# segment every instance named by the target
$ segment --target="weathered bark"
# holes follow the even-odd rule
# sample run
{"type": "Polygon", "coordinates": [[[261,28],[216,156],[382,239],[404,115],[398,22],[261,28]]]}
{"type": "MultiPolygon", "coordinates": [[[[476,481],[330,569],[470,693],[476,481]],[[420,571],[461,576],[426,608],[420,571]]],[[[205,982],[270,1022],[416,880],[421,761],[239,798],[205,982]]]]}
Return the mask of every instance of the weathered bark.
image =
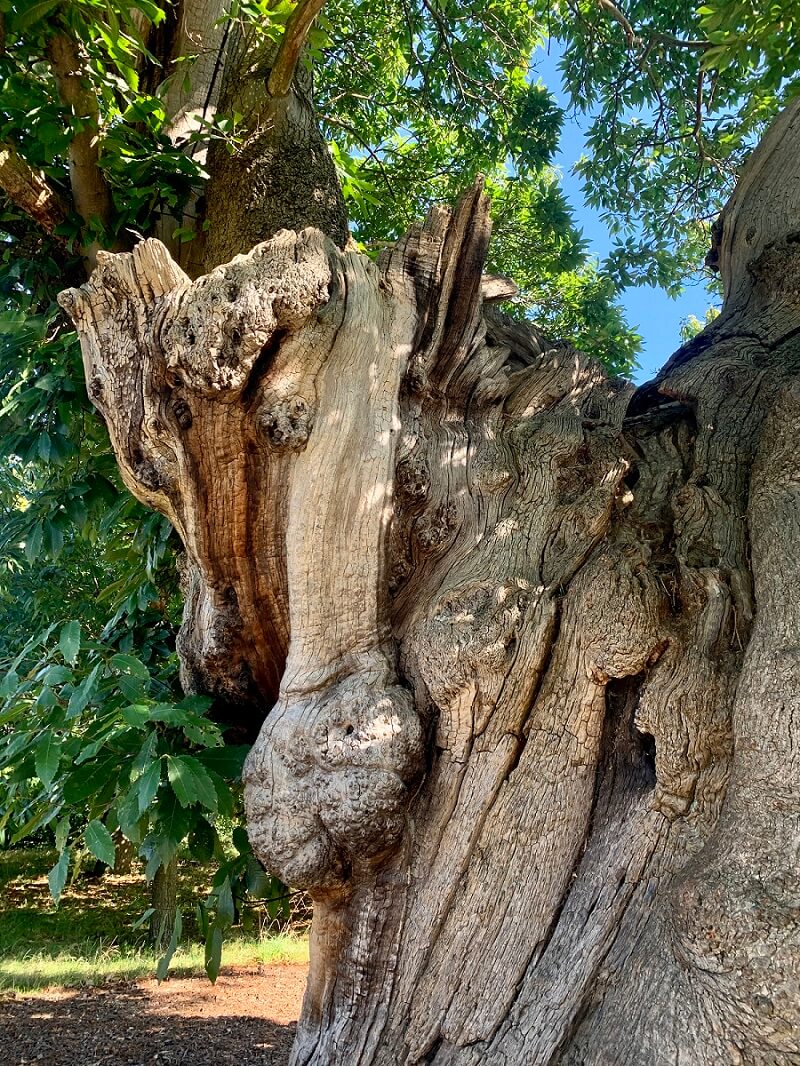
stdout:
{"type": "Polygon", "coordinates": [[[107,227],[111,219],[112,205],[111,191],[99,164],[100,154],[99,119],[98,102],[85,78],[84,59],[78,41],[67,32],[58,32],[49,39],[47,50],[61,101],[78,121],[68,149],[70,186],[75,210],[85,224],[83,252],[89,271],[95,266],[97,250],[100,246],[97,236],[98,228],[107,227]]]}
{"type": "Polygon", "coordinates": [[[231,0],[176,0],[161,25],[148,27],[148,45],[159,61],[157,66],[145,61],[141,73],[148,92],[160,89],[168,119],[164,132],[195,161],[207,167],[210,176],[179,217],[164,215],[155,226],[155,235],[165,243],[180,266],[193,277],[231,259],[284,228],[299,230],[314,225],[343,247],[348,239],[347,213],[334,165],[318,126],[313,106],[311,72],[299,61],[306,36],[322,0],[307,0],[297,5],[278,43],[240,20],[227,18],[231,0]],[[225,141],[219,134],[210,142],[191,137],[222,115],[237,122],[225,141]],[[194,238],[186,243],[174,242],[172,235],[178,226],[194,230],[194,238]]]}
{"type": "Polygon", "coordinates": [[[311,72],[299,66],[288,90],[281,79],[279,95],[272,95],[268,88],[273,66],[281,57],[264,43],[254,48],[251,40],[240,31],[229,40],[220,108],[225,114],[242,116],[232,145],[215,140],[209,148],[208,167],[211,176],[205,188],[206,216],[209,226],[205,253],[206,269],[211,269],[285,229],[318,228],[340,247],[344,247],[349,237],[345,204],[332,159],[320,131],[313,106],[311,72]]]}
{"type": "Polygon", "coordinates": [[[25,212],[47,232],[51,233],[67,218],[68,206],[62,196],[52,188],[44,174],[32,168],[19,154],[13,145],[6,143],[0,143],[0,187],[11,202],[25,212]]]}
{"type": "Polygon", "coordinates": [[[489,234],[486,201],[476,187],[453,214],[438,208],[377,266],[312,231],[284,233],[192,284],[154,241],[125,256],[105,256],[87,287],[63,295],[81,335],[90,394],[105,415],[126,482],[140,499],[171,517],[188,550],[187,602],[181,649],[187,683],[269,714],[245,770],[253,844],[268,868],[315,895],[311,974],[293,1058],[296,1064],[627,1064],[633,1066],[799,1063],[800,941],[796,876],[800,833],[800,598],[798,257],[800,105],[795,105],[758,152],[723,220],[720,254],[728,294],[722,316],[642,389],[609,379],[591,359],[491,312],[482,296],[481,270],[489,234]]]}
{"type": "MultiPolygon", "coordinates": [[[[200,166],[204,166],[207,158],[207,140],[197,135],[211,126],[217,117],[230,35],[232,27],[225,15],[231,6],[229,0],[178,0],[166,7],[164,20],[157,26],[145,22],[141,30],[147,37],[148,50],[156,59],[156,64],[143,57],[140,71],[144,91],[160,93],[167,118],[164,131],[173,143],[200,166]]],[[[205,264],[206,234],[203,228],[203,198],[198,187],[180,213],[165,212],[157,219],[153,232],[169,249],[181,267],[194,277],[202,274],[205,264]],[[173,235],[178,227],[194,231],[193,239],[185,242],[174,240],[173,235]]]]}

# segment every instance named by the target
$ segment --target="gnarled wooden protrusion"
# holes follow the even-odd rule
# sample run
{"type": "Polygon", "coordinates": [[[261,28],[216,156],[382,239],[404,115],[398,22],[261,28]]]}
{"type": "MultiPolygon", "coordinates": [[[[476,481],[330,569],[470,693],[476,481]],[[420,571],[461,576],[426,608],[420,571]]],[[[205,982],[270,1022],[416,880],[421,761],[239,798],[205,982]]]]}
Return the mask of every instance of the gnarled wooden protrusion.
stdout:
{"type": "MultiPolygon", "coordinates": [[[[410,693],[400,682],[391,627],[387,574],[402,383],[414,348],[432,313],[441,316],[454,304],[453,272],[458,264],[474,295],[480,290],[482,253],[465,269],[463,247],[471,238],[470,219],[487,218],[488,205],[478,186],[453,216],[439,211],[379,269],[353,251],[341,252],[316,231],[286,232],[192,283],[157,241],[145,241],[127,256],[105,256],[88,286],[61,295],[80,332],[90,394],[106,419],[125,480],[137,497],[169,516],[186,546],[185,617],[178,644],[186,687],[216,694],[231,704],[275,705],[248,762],[245,776],[252,838],[263,859],[286,879],[319,891],[346,881],[354,864],[387,853],[401,835],[410,788],[422,767],[422,727],[410,693]]],[[[464,313],[453,306],[451,323],[464,313]]],[[[473,297],[465,305],[474,320],[473,297]]]]}
{"type": "Polygon", "coordinates": [[[89,395],[105,418],[125,483],[140,500],[169,517],[187,549],[184,622],[179,640],[184,683],[189,690],[210,692],[234,704],[269,705],[277,695],[289,642],[285,536],[289,472],[313,421],[316,398],[314,376],[299,330],[318,334],[320,362],[337,329],[335,316],[317,315],[327,302],[337,266],[333,246],[314,230],[298,235],[288,232],[192,283],[157,240],[143,241],[130,255],[100,254],[99,266],[85,287],[63,293],[60,301],[72,316],[80,333],[89,395]]]}

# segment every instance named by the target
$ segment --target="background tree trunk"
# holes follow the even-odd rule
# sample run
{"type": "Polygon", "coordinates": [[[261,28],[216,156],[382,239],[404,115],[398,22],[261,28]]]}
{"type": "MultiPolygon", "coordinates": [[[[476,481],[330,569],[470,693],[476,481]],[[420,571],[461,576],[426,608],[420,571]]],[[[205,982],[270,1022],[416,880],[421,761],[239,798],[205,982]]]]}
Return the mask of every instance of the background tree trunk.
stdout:
{"type": "Polygon", "coordinates": [[[156,951],[162,951],[167,948],[175,927],[177,903],[178,863],[177,857],[173,856],[166,864],[162,864],[155,873],[151,886],[151,905],[153,909],[149,924],[149,942],[156,951]]]}
{"type": "Polygon", "coordinates": [[[797,872],[800,780],[800,534],[798,222],[800,106],[794,105],[766,136],[723,217],[718,255],[727,285],[724,313],[642,389],[609,378],[589,359],[493,312],[480,295],[488,235],[487,203],[477,185],[453,213],[437,208],[376,266],[313,230],[285,233],[192,284],[153,240],[120,257],[106,255],[87,286],[62,296],[81,334],[89,391],[107,420],[125,481],[140,499],[171,517],[187,548],[190,578],[181,656],[192,683],[270,712],[245,769],[250,834],[265,865],[315,897],[311,974],[293,1058],[296,1064],[625,1064],[629,1066],[797,1063],[799,1059],[797,872]]]}
{"type": "Polygon", "coordinates": [[[118,829],[113,835],[115,847],[115,861],[113,871],[115,875],[126,875],[131,874],[133,863],[137,856],[137,851],[136,846],[123,835],[118,829]]]}

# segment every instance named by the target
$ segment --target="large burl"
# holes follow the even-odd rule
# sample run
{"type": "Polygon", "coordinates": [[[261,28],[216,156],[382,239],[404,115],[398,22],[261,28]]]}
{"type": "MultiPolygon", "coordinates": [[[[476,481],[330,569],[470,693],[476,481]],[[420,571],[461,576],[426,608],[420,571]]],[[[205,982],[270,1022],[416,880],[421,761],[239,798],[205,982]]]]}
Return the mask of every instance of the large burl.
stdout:
{"type": "Polygon", "coordinates": [[[246,764],[248,823],[255,848],[267,867],[294,885],[326,890],[347,878],[354,865],[388,853],[401,834],[410,791],[421,776],[423,736],[411,693],[400,684],[388,613],[387,550],[398,433],[399,391],[421,316],[404,279],[394,286],[391,261],[380,269],[355,252],[341,252],[316,230],[283,233],[192,283],[157,240],[143,241],[131,254],[103,255],[88,285],[60,296],[80,335],[89,394],[106,420],[125,483],[138,498],[171,519],[186,548],[184,621],[178,643],[185,688],[213,693],[226,703],[229,716],[258,714],[265,724],[246,764]]]}

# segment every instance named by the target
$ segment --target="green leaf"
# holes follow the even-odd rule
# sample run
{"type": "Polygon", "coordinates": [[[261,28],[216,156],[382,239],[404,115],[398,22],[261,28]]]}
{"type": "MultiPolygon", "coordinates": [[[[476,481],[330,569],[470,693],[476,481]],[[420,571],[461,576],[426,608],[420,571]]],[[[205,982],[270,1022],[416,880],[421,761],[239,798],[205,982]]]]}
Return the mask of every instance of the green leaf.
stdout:
{"type": "Polygon", "coordinates": [[[113,668],[124,674],[128,674],[143,680],[148,680],[150,676],[148,668],[137,658],[131,655],[119,653],[112,656],[110,662],[113,668]]]}
{"type": "Polygon", "coordinates": [[[176,910],[175,921],[171,938],[165,954],[159,961],[157,968],[156,975],[159,982],[163,981],[167,975],[170,963],[175,952],[182,932],[182,918],[180,910],[176,910]]]}
{"type": "Polygon", "coordinates": [[[45,543],[46,549],[51,558],[55,559],[59,556],[63,547],[64,541],[63,535],[60,529],[52,522],[48,520],[44,524],[45,543]]]}
{"type": "Polygon", "coordinates": [[[174,704],[158,703],[152,706],[149,710],[149,718],[153,721],[160,722],[171,725],[179,725],[183,724],[187,717],[188,712],[174,704]]]}
{"type": "Polygon", "coordinates": [[[14,692],[19,684],[19,676],[15,670],[10,670],[5,676],[0,684],[0,698],[6,698],[14,692]]]}
{"type": "Polygon", "coordinates": [[[210,928],[205,947],[205,970],[211,982],[215,983],[219,974],[221,966],[221,958],[223,939],[223,931],[215,922],[210,928]]]}
{"type": "Polygon", "coordinates": [[[228,818],[234,818],[237,799],[240,790],[229,782],[225,780],[213,771],[208,771],[215,788],[217,799],[217,813],[228,818]]]}
{"type": "Polygon", "coordinates": [[[36,676],[44,683],[50,685],[64,684],[73,680],[73,676],[72,672],[68,667],[58,664],[54,664],[47,667],[41,674],[36,676]]]}
{"type": "Polygon", "coordinates": [[[70,815],[66,815],[57,822],[55,829],[55,843],[56,849],[60,854],[64,850],[69,835],[70,823],[70,815]]]}
{"type": "Polygon", "coordinates": [[[182,807],[187,807],[196,802],[213,811],[217,810],[217,794],[212,780],[205,768],[192,756],[168,757],[167,764],[168,779],[182,807]]]}
{"type": "Polygon", "coordinates": [[[67,708],[67,718],[71,719],[82,713],[93,697],[98,675],[103,663],[98,663],[71,693],[67,708]]]}
{"type": "Polygon", "coordinates": [[[140,771],[144,770],[156,754],[158,743],[158,737],[157,732],[153,731],[148,734],[139,751],[134,758],[132,764],[133,771],[140,771]]]}
{"type": "Polygon", "coordinates": [[[39,521],[30,532],[25,541],[25,555],[28,562],[33,563],[40,554],[43,540],[43,525],[39,521]]]}
{"type": "Polygon", "coordinates": [[[11,838],[11,844],[15,844],[31,835],[42,826],[47,824],[57,813],[57,809],[46,802],[23,824],[11,838]]]}
{"type": "Polygon", "coordinates": [[[144,704],[133,704],[124,708],[122,712],[122,719],[130,726],[136,728],[140,728],[150,721],[150,710],[148,706],[144,704]]]}
{"type": "Polygon", "coordinates": [[[235,917],[235,910],[231,882],[230,877],[226,877],[220,886],[216,889],[216,908],[218,920],[227,925],[233,924],[235,917]]]}
{"type": "Polygon", "coordinates": [[[117,804],[116,812],[120,827],[125,837],[135,843],[139,843],[142,839],[143,833],[137,788],[138,780],[117,804]]]}
{"type": "Polygon", "coordinates": [[[249,745],[227,745],[223,747],[207,749],[198,753],[196,757],[208,770],[212,770],[228,780],[239,781],[242,774],[244,762],[250,749],[249,745]]]}
{"type": "Polygon", "coordinates": [[[246,875],[246,886],[248,895],[254,899],[266,899],[270,891],[274,879],[269,876],[255,856],[251,856],[248,860],[246,875]]]}
{"type": "Polygon", "coordinates": [[[59,647],[65,660],[73,667],[76,663],[81,644],[81,628],[80,623],[76,620],[70,620],[62,627],[59,638],[59,647]]]}
{"type": "Polygon", "coordinates": [[[34,705],[37,710],[48,710],[59,705],[59,700],[51,688],[44,686],[40,692],[36,700],[34,705]]]}
{"type": "Polygon", "coordinates": [[[134,705],[147,698],[146,683],[140,678],[128,674],[124,674],[119,677],[118,684],[120,690],[126,698],[134,705]]]}
{"type": "Polygon", "coordinates": [[[75,766],[79,766],[88,760],[94,758],[103,747],[110,739],[110,735],[106,733],[81,749],[79,753],[74,759],[75,766]]]}
{"type": "Polygon", "coordinates": [[[99,819],[94,819],[87,825],[84,836],[87,848],[94,856],[109,867],[113,869],[116,851],[115,844],[110,833],[104,824],[99,819]]]}
{"type": "Polygon", "coordinates": [[[202,714],[209,710],[213,702],[210,697],[199,695],[190,695],[183,698],[178,705],[183,710],[191,711],[197,714],[202,714]]]}
{"type": "Polygon", "coordinates": [[[0,766],[7,766],[11,764],[17,755],[29,747],[31,740],[30,734],[23,732],[13,734],[9,732],[3,739],[4,743],[2,748],[0,748],[0,766]]]}
{"type": "Polygon", "coordinates": [[[161,759],[156,759],[147,767],[139,778],[137,784],[138,807],[140,816],[145,812],[155,797],[161,780],[161,759]]]}
{"type": "Polygon", "coordinates": [[[149,906],[138,919],[132,923],[131,928],[135,930],[143,926],[155,912],[155,908],[149,906]]]}
{"type": "Polygon", "coordinates": [[[250,854],[252,850],[247,832],[242,826],[237,826],[233,829],[232,836],[232,842],[237,851],[241,855],[250,854]]]}
{"type": "Polygon", "coordinates": [[[62,893],[66,883],[70,858],[69,849],[64,848],[57,863],[48,873],[48,882],[51,895],[55,903],[58,904],[62,893]]]}
{"type": "Polygon", "coordinates": [[[99,793],[112,777],[119,774],[119,757],[115,755],[109,755],[101,759],[84,763],[70,774],[65,781],[63,789],[63,796],[66,803],[72,806],[76,805],[99,793]]]}
{"type": "Polygon", "coordinates": [[[158,797],[155,833],[160,853],[165,860],[170,856],[186,836],[190,829],[191,821],[191,814],[181,806],[172,788],[165,788],[158,797]]]}
{"type": "Polygon", "coordinates": [[[49,730],[42,734],[36,748],[35,760],[36,774],[45,788],[49,788],[56,774],[61,757],[62,745],[61,739],[49,730]]]}
{"type": "Polygon", "coordinates": [[[213,826],[204,818],[198,818],[188,838],[188,844],[190,852],[193,858],[200,862],[209,862],[213,856],[216,836],[213,826]]]}
{"type": "Polygon", "coordinates": [[[14,28],[19,32],[26,30],[28,27],[43,19],[59,6],[60,0],[39,0],[25,7],[25,10],[15,15],[15,24],[14,28]]]}

